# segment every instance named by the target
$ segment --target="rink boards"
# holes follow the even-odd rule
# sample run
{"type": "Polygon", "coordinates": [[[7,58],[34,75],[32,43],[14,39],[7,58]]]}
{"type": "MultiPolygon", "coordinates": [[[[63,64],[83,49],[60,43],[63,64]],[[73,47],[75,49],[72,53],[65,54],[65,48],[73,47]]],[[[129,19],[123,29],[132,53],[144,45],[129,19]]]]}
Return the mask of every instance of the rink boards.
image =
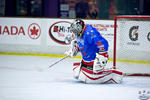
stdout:
{"type": "MultiPolygon", "coordinates": [[[[64,54],[65,51],[68,46],[65,42],[65,38],[68,34],[72,34],[72,33],[69,29],[70,24],[72,21],[72,19],[62,19],[42,18],[7,18],[1,17],[0,20],[0,52],[4,52],[23,53],[30,53],[53,54],[64,54]]],[[[113,21],[109,20],[85,20],[85,23],[88,24],[93,25],[96,29],[100,31],[101,33],[109,42],[110,47],[110,51],[112,50],[113,42],[113,21]]]]}
{"type": "MultiPolygon", "coordinates": [[[[3,54],[22,55],[45,56],[56,57],[60,57],[64,56],[64,53],[68,46],[69,45],[65,43],[65,37],[70,34],[72,34],[72,33],[69,28],[70,24],[71,23],[73,19],[68,19],[48,18],[32,18],[6,17],[0,17],[0,53],[3,54]]],[[[110,61],[112,61],[113,55],[113,50],[114,30],[114,21],[112,20],[84,20],[86,24],[89,24],[93,26],[108,40],[109,44],[109,49],[110,61]]],[[[138,64],[150,64],[150,61],[138,60],[123,59],[119,59],[116,61],[123,62],[130,62],[138,64]]],[[[77,58],[81,58],[79,53],[77,58]]],[[[149,49],[144,50],[148,50],[144,52],[149,52],[149,49]]],[[[117,40],[118,44],[121,40],[117,40]]],[[[121,56],[125,56],[127,55],[121,54],[121,56]]],[[[137,48],[141,48],[143,47],[139,47],[137,48]]]]}

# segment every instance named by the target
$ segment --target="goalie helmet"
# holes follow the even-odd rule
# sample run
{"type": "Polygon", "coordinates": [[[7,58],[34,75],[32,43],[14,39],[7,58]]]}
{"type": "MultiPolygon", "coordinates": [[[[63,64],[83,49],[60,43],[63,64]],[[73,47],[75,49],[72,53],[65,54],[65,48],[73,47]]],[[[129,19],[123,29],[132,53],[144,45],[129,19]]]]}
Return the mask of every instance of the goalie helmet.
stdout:
{"type": "Polygon", "coordinates": [[[84,28],[85,26],[84,21],[80,19],[75,19],[77,20],[73,20],[75,21],[71,24],[70,29],[75,35],[76,36],[81,36],[84,28]]]}

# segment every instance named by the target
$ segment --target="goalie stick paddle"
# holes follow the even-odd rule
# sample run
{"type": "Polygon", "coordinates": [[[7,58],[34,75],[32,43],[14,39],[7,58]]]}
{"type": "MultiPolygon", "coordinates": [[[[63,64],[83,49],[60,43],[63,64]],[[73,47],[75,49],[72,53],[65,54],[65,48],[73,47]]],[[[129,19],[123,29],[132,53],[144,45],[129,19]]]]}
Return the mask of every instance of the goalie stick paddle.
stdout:
{"type": "Polygon", "coordinates": [[[49,66],[49,68],[50,68],[56,64],[60,62],[70,56],[68,55],[64,57],[54,63],[49,66]]]}

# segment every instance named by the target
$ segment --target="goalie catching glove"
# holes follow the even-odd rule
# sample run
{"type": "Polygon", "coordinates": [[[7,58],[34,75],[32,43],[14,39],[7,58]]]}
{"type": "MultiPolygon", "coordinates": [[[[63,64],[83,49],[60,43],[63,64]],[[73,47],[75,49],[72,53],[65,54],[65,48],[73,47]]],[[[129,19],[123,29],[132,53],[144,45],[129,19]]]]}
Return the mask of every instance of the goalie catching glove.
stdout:
{"type": "Polygon", "coordinates": [[[108,56],[103,56],[105,55],[96,53],[96,57],[94,61],[93,71],[95,72],[103,70],[106,65],[108,60],[108,56]]]}
{"type": "Polygon", "coordinates": [[[70,44],[73,39],[74,41],[75,36],[72,34],[68,34],[65,38],[65,42],[66,44],[70,44]]]}
{"type": "Polygon", "coordinates": [[[70,45],[68,49],[66,50],[65,54],[71,57],[72,57],[76,56],[79,51],[78,44],[77,46],[77,41],[76,40],[72,40],[70,45]]]}

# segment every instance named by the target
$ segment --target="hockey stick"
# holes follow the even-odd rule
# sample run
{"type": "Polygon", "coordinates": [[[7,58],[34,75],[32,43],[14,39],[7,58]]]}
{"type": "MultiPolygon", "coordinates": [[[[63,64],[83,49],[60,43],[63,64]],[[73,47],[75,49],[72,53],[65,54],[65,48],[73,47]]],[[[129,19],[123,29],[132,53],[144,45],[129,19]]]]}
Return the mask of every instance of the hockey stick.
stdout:
{"type": "Polygon", "coordinates": [[[67,58],[68,57],[70,57],[68,55],[64,57],[52,64],[47,68],[44,68],[44,69],[38,66],[35,66],[34,69],[40,72],[41,72],[50,68],[61,61],[67,58]]]}
{"type": "Polygon", "coordinates": [[[68,55],[64,57],[54,63],[49,66],[49,68],[50,68],[61,61],[67,58],[68,57],[70,56],[68,55]]]}

